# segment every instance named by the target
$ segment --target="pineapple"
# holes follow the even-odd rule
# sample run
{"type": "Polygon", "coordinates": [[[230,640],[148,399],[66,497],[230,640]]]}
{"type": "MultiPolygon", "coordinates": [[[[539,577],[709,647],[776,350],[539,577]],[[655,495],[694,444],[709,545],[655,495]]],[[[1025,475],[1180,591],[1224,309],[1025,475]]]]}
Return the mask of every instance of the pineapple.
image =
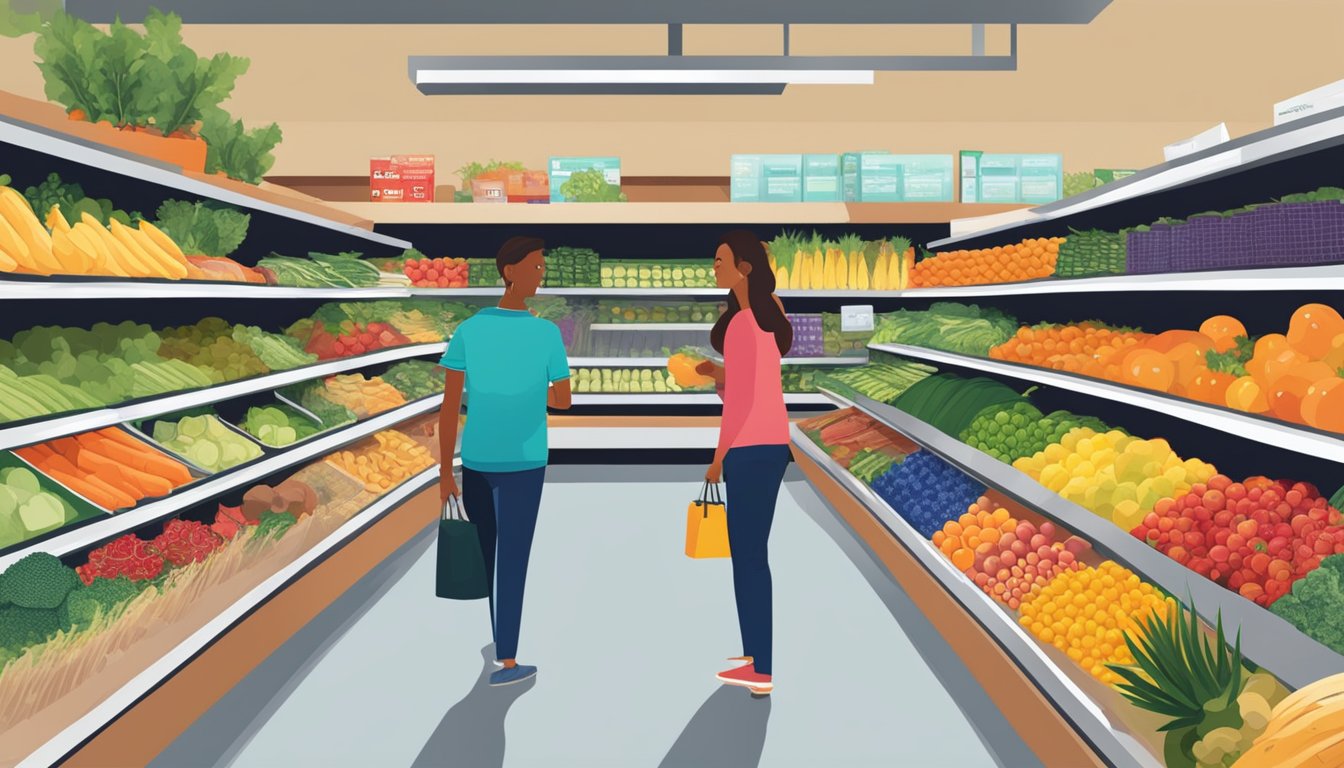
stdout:
{"type": "Polygon", "coordinates": [[[910,242],[907,238],[895,237],[890,242],[890,259],[888,265],[888,290],[904,290],[908,288],[909,274],[913,267],[913,251],[910,246],[910,242]]]}
{"type": "Polygon", "coordinates": [[[821,287],[825,289],[832,289],[836,282],[839,263],[836,257],[836,253],[833,249],[827,248],[825,254],[825,261],[823,269],[823,278],[821,287]]]}
{"type": "Polygon", "coordinates": [[[813,258],[811,253],[805,250],[800,254],[795,263],[800,275],[797,287],[803,290],[808,290],[813,288],[813,258]]]}
{"type": "Polygon", "coordinates": [[[856,290],[866,290],[868,281],[866,274],[861,276],[868,268],[863,256],[864,242],[861,237],[854,235],[849,235],[841,239],[839,246],[847,265],[847,284],[841,287],[856,290]]]}
{"type": "Polygon", "coordinates": [[[888,271],[888,266],[890,258],[890,245],[886,240],[872,244],[876,247],[877,253],[874,263],[872,289],[880,291],[890,290],[888,271]]]}
{"type": "Polygon", "coordinates": [[[789,288],[797,290],[802,288],[802,280],[801,275],[807,272],[808,268],[808,242],[803,239],[800,234],[794,241],[795,249],[795,253],[789,288]]]}
{"type": "Polygon", "coordinates": [[[795,257],[797,246],[797,236],[787,232],[783,232],[766,246],[770,254],[771,265],[776,277],[776,289],[785,289],[790,288],[791,273],[795,271],[795,257]]]}

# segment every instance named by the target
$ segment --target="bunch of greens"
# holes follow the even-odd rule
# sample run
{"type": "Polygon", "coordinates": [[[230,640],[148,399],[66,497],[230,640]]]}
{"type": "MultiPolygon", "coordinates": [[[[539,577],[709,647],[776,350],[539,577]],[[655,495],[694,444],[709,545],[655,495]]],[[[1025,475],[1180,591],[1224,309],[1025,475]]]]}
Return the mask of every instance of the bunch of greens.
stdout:
{"type": "Polygon", "coordinates": [[[928,311],[901,310],[880,315],[873,337],[873,343],[896,343],[929,348],[970,355],[987,355],[992,348],[1009,340],[1019,327],[1017,321],[996,308],[941,302],[932,304],[928,311]]]}
{"type": "Polygon", "coordinates": [[[603,171],[595,168],[582,171],[575,172],[561,186],[561,192],[566,202],[626,202],[626,197],[618,185],[613,185],[606,181],[603,171]]]}
{"type": "Polygon", "coordinates": [[[1281,597],[1269,607],[1272,612],[1288,621],[1308,636],[1340,653],[1344,653],[1344,555],[1333,555],[1323,559],[1319,567],[1294,583],[1291,592],[1281,597]]]}
{"type": "Polygon", "coordinates": [[[86,197],[82,187],[76,183],[65,183],[57,173],[51,173],[41,184],[24,190],[24,195],[38,217],[44,220],[53,205],[59,205],[62,215],[72,226],[80,221],[84,213],[88,213],[105,226],[115,219],[128,226],[140,220],[143,216],[138,212],[127,212],[114,208],[111,199],[86,197]]]}
{"type": "Polygon", "coordinates": [[[19,0],[15,2],[8,0],[0,0],[0,37],[17,37],[35,32],[41,27],[42,23],[62,8],[62,0],[19,0]]]}
{"type": "Polygon", "coordinates": [[[260,128],[246,129],[241,120],[234,121],[226,111],[216,108],[206,111],[201,133],[207,144],[206,173],[222,172],[230,178],[253,184],[259,184],[268,170],[274,165],[275,159],[272,152],[283,138],[281,130],[276,122],[260,128]]]}
{"type": "Polygon", "coordinates": [[[456,170],[460,177],[465,191],[469,194],[471,181],[479,176],[501,170],[511,170],[520,171],[525,170],[525,166],[520,162],[512,161],[498,161],[492,159],[484,164],[473,162],[467,164],[456,170]]]}
{"type": "Polygon", "coordinates": [[[167,200],[159,208],[156,215],[156,225],[171,237],[185,253],[212,256],[227,256],[237,249],[246,236],[250,222],[250,215],[221,204],[202,202],[193,203],[177,200],[167,200]]]}

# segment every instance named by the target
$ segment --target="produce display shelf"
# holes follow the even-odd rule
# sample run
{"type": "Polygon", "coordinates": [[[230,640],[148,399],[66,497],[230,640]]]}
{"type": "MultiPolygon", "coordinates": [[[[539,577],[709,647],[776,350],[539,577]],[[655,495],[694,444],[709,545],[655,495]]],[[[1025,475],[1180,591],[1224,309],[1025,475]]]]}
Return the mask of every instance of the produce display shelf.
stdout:
{"type": "Polygon", "coordinates": [[[1114,727],[1100,707],[1048,657],[1040,645],[987,595],[960,572],[926,539],[871,489],[834,461],[796,425],[791,425],[791,437],[795,447],[860,502],[943,587],[997,642],[1050,701],[1113,766],[1161,766],[1160,762],[1134,737],[1114,727]]]}
{"type": "Polygon", "coordinates": [[[120,280],[116,279],[101,280],[85,278],[43,279],[0,279],[0,300],[17,299],[59,300],[122,299],[172,299],[195,298],[230,299],[391,299],[409,297],[408,289],[395,287],[375,288],[307,288],[250,284],[194,281],[175,281],[155,279],[120,280]]]}
{"type": "Polygon", "coordinates": [[[1319,266],[1133,275],[1121,275],[1080,278],[1052,278],[1019,282],[966,286],[930,287],[876,293],[881,297],[914,298],[944,298],[1115,292],[1159,292],[1202,291],[1232,292],[1295,291],[1327,291],[1344,290],[1344,264],[1319,266]]]}
{"type": "Polygon", "coordinates": [[[871,349],[912,358],[968,368],[1052,386],[1165,414],[1268,445],[1344,463],[1344,437],[1314,430],[1310,427],[1288,423],[1234,410],[1191,401],[1156,392],[1035,366],[994,360],[901,344],[872,344],[871,349]]]}
{"type": "MultiPolygon", "coordinates": [[[[664,368],[669,361],[666,357],[575,357],[569,359],[570,368],[647,367],[664,368]]],[[[781,365],[851,366],[861,366],[868,362],[867,356],[855,357],[804,357],[782,358],[781,365]]]]}
{"type": "MultiPolygon", "coordinates": [[[[1324,111],[1232,140],[1173,161],[1160,164],[1100,187],[1060,201],[1031,209],[1031,218],[1016,223],[973,230],[929,243],[929,249],[944,248],[988,236],[1006,233],[1028,226],[1065,219],[1075,214],[1205,181],[1252,168],[1298,157],[1344,144],[1344,108],[1324,111]]],[[[960,221],[960,227],[974,226],[973,221],[960,221]]]]}
{"type": "MultiPolygon", "coordinates": [[[[0,142],[21,147],[106,171],[138,179],[200,197],[286,218],[334,231],[375,244],[403,249],[412,247],[410,242],[282,204],[185,174],[175,167],[53,131],[6,115],[0,115],[0,142]]],[[[340,210],[334,206],[320,205],[335,212],[340,210]]]]}
{"type": "MultiPolygon", "coordinates": [[[[90,712],[71,724],[18,765],[24,768],[55,765],[65,759],[85,742],[184,666],[253,611],[310,569],[380,519],[421,492],[433,487],[438,482],[440,467],[436,465],[412,477],[362,510],[295,560],[278,571],[219,614],[185,640],[120,688],[111,693],[90,712]]],[[[454,458],[454,466],[460,465],[460,460],[454,458]]]]}
{"type": "Polygon", "coordinates": [[[852,400],[826,392],[839,405],[855,407],[904,435],[973,478],[1054,521],[1091,543],[1098,552],[1119,562],[1183,601],[1189,599],[1204,620],[1212,626],[1219,613],[1233,632],[1239,626],[1244,656],[1270,670],[1290,688],[1298,688],[1332,674],[1344,673],[1344,656],[1313,640],[1285,620],[1188,569],[1094,513],[1059,496],[1007,464],[973,448],[894,407],[859,395],[852,400]]]}
{"type": "Polygon", "coordinates": [[[442,395],[433,395],[379,414],[361,422],[333,430],[239,467],[210,476],[162,499],[122,512],[110,514],[0,556],[0,572],[19,559],[33,552],[42,551],[61,557],[85,550],[140,526],[166,518],[224,493],[247,486],[275,473],[323,456],[407,420],[439,409],[442,395]]]}
{"type": "MultiPolygon", "coordinates": [[[[571,397],[574,405],[719,405],[723,402],[717,394],[702,393],[576,393],[571,397]]],[[[786,405],[827,405],[833,401],[824,395],[815,393],[785,393],[784,397],[786,405]]]]}
{"type": "Polygon", "coordinates": [[[167,394],[133,403],[67,415],[60,415],[17,423],[0,429],[0,450],[14,448],[104,427],[170,413],[237,397],[275,389],[286,385],[381,364],[442,353],[447,345],[443,343],[426,343],[381,350],[356,356],[327,361],[200,389],[167,394]]]}
{"type": "Polygon", "coordinates": [[[714,324],[698,323],[635,323],[594,323],[590,325],[590,330],[597,331],[626,331],[630,332],[651,331],[659,332],[690,331],[709,332],[714,324]]]}

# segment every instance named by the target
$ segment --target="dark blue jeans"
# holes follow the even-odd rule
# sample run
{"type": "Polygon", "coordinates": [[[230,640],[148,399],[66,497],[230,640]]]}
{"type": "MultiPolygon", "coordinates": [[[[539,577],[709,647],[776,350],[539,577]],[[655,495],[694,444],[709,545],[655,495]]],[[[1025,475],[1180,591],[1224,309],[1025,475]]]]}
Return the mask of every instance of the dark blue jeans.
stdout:
{"type": "Polygon", "coordinates": [[[490,577],[490,602],[492,629],[497,660],[516,658],[519,639],[523,598],[531,546],[537,521],[546,467],[516,472],[486,473],[463,467],[463,504],[470,520],[476,524],[486,569],[490,577]]]}
{"type": "Polygon", "coordinates": [[[753,657],[756,673],[772,675],[772,580],[768,560],[768,542],[778,494],[790,456],[788,445],[762,445],[733,448],[727,452],[723,464],[727,493],[727,522],[734,580],[735,595],[744,655],[753,657]]]}

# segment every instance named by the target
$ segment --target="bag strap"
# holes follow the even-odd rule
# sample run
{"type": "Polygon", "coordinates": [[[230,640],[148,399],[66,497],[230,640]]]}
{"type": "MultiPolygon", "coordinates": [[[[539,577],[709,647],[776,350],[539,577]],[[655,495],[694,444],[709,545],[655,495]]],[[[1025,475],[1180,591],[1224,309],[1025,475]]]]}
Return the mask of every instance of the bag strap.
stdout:
{"type": "Polygon", "coordinates": [[[464,506],[459,498],[455,496],[449,496],[448,500],[444,503],[443,510],[441,514],[441,520],[458,520],[470,522],[466,514],[464,506]]]}

